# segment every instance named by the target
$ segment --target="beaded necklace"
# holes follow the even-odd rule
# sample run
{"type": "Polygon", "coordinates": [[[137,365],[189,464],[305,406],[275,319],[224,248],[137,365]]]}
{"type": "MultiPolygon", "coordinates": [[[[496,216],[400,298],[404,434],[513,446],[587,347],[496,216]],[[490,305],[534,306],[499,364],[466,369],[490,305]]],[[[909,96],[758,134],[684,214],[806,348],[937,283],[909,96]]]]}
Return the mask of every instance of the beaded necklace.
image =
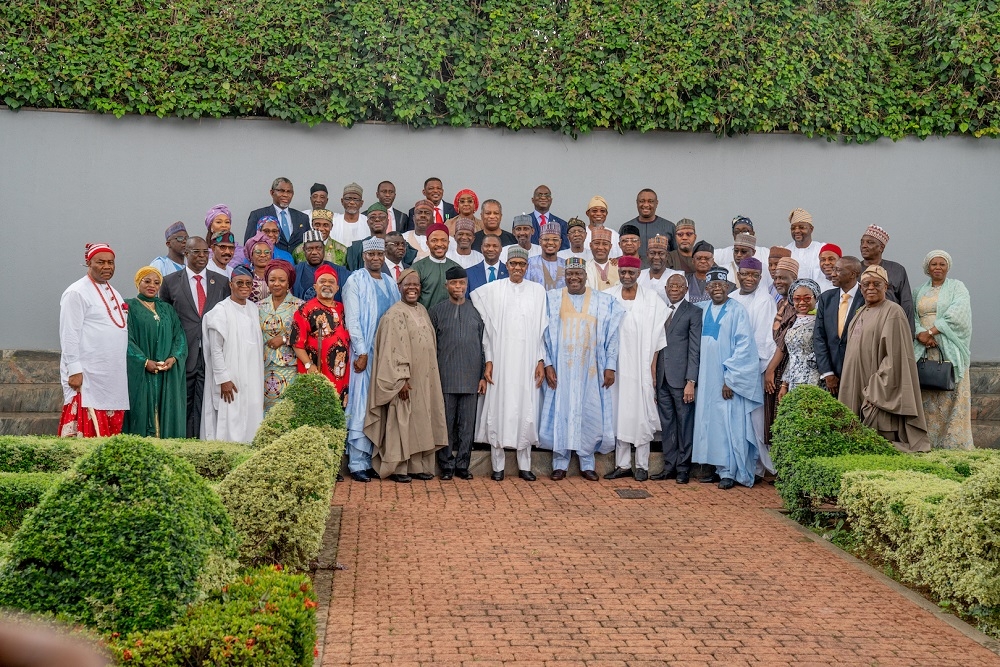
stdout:
{"type": "Polygon", "coordinates": [[[88,274],[88,277],[98,292],[107,311],[109,317],[114,325],[118,328],[123,329],[127,326],[126,317],[113,291],[111,291],[111,299],[115,306],[115,311],[121,316],[121,324],[116,320],[109,304],[97,282],[88,274]]]}

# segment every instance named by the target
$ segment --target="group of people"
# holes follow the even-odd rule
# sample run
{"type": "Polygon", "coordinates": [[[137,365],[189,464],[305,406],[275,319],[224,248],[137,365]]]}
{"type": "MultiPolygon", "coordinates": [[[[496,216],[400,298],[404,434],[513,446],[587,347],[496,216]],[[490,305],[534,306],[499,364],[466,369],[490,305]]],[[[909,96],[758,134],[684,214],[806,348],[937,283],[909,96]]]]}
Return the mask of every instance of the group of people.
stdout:
{"type": "Polygon", "coordinates": [[[426,179],[421,198],[407,212],[394,208],[395,185],[378,183],[375,203],[364,209],[364,189],[354,182],[342,188],[341,212],[331,212],[325,185],[311,187],[309,211],[292,209],[293,184],[281,177],[271,184],[271,204],[250,213],[241,245],[233,234],[231,210],[220,204],[207,211],[205,236],[190,234],[180,221],[165,229],[166,253],[135,273],[136,298],[125,299],[109,284],[115,269],[114,251],[105,243],[86,246],[87,275],[62,294],[60,328],[65,399],[61,435],[132,434],[250,442],[264,415],[301,373],[321,373],[334,384],[346,414],[348,470],[359,481],[468,477],[473,442],[491,446],[493,480],[504,480],[506,450],[515,450],[519,477],[532,482],[532,448],[552,450],[554,480],[564,479],[575,451],[583,478],[597,481],[595,454],[615,452],[615,468],[604,477],[689,481],[692,462],[715,467],[703,482],[750,486],[774,469],[769,454],[771,425],[782,397],[800,385],[823,386],[900,449],[972,448],[969,380],[971,305],[965,285],[948,277],[953,258],[937,249],[923,261],[929,280],[913,294],[904,267],[883,257],[890,234],[873,224],[859,238],[860,260],[833,244],[814,241],[812,216],[800,208],[789,213],[790,244],[767,248],[758,244],[752,220],[738,215],[731,224],[732,245],[718,248],[698,237],[694,220],[671,222],[657,215],[657,194],[649,188],[637,193],[635,217],[611,230],[607,201],[597,195],[588,202],[584,217],[560,218],[552,212],[552,191],[542,184],[532,192],[532,213],[513,216],[510,232],[502,228],[502,204],[465,188],[448,204],[440,178],[426,179]],[[951,361],[955,389],[921,390],[917,361],[951,361]],[[662,442],[664,469],[649,476],[650,443],[662,442]]]}

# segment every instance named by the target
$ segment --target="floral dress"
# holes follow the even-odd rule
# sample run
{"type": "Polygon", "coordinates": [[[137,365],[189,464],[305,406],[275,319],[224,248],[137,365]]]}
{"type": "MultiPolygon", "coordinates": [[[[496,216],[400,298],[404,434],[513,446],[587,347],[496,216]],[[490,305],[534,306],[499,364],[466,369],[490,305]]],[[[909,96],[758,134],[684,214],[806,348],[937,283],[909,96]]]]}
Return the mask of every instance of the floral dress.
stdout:
{"type": "Polygon", "coordinates": [[[782,374],[781,379],[783,383],[787,383],[789,392],[800,385],[819,385],[820,377],[814,351],[813,335],[815,323],[815,315],[799,315],[785,335],[784,341],[788,358],[788,362],[782,374]]]}
{"type": "Polygon", "coordinates": [[[265,364],[264,369],[264,408],[265,414],[279,400],[288,386],[295,378],[297,374],[296,364],[297,360],[291,346],[293,317],[296,311],[303,302],[289,292],[278,307],[274,307],[272,298],[267,297],[258,304],[260,324],[264,343],[265,364]],[[273,350],[267,343],[274,336],[287,336],[289,343],[273,350]]]}

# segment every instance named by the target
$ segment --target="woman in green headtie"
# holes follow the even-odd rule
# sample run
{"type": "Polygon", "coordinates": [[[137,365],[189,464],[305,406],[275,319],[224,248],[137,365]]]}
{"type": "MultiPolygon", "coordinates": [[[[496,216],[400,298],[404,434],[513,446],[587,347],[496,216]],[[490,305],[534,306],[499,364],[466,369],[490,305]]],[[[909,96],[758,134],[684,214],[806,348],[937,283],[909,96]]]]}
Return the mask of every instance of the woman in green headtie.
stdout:
{"type": "Polygon", "coordinates": [[[162,280],[161,272],[147,265],[137,272],[134,279],[138,292],[137,298],[127,299],[129,344],[127,358],[130,409],[125,419],[123,432],[139,435],[166,438],[184,438],[186,431],[186,390],[185,361],[188,353],[186,338],[178,316],[172,307],[157,297],[162,280]]]}

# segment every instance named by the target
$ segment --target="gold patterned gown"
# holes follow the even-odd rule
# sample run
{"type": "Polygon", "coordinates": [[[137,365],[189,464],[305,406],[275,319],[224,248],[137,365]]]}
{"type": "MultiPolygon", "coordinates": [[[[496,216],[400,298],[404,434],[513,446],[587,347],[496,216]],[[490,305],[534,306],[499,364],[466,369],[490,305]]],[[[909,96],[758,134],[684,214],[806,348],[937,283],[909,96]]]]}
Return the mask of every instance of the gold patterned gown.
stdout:
{"type": "MultiPolygon", "coordinates": [[[[960,449],[974,449],[971,425],[971,382],[969,373],[967,368],[965,373],[952,392],[921,388],[928,437],[933,448],[960,449]]],[[[917,315],[922,326],[928,330],[934,326],[937,315],[937,305],[940,289],[931,287],[918,301],[916,305],[917,315]]],[[[940,347],[926,349],[927,360],[941,360],[940,347]]]]}

